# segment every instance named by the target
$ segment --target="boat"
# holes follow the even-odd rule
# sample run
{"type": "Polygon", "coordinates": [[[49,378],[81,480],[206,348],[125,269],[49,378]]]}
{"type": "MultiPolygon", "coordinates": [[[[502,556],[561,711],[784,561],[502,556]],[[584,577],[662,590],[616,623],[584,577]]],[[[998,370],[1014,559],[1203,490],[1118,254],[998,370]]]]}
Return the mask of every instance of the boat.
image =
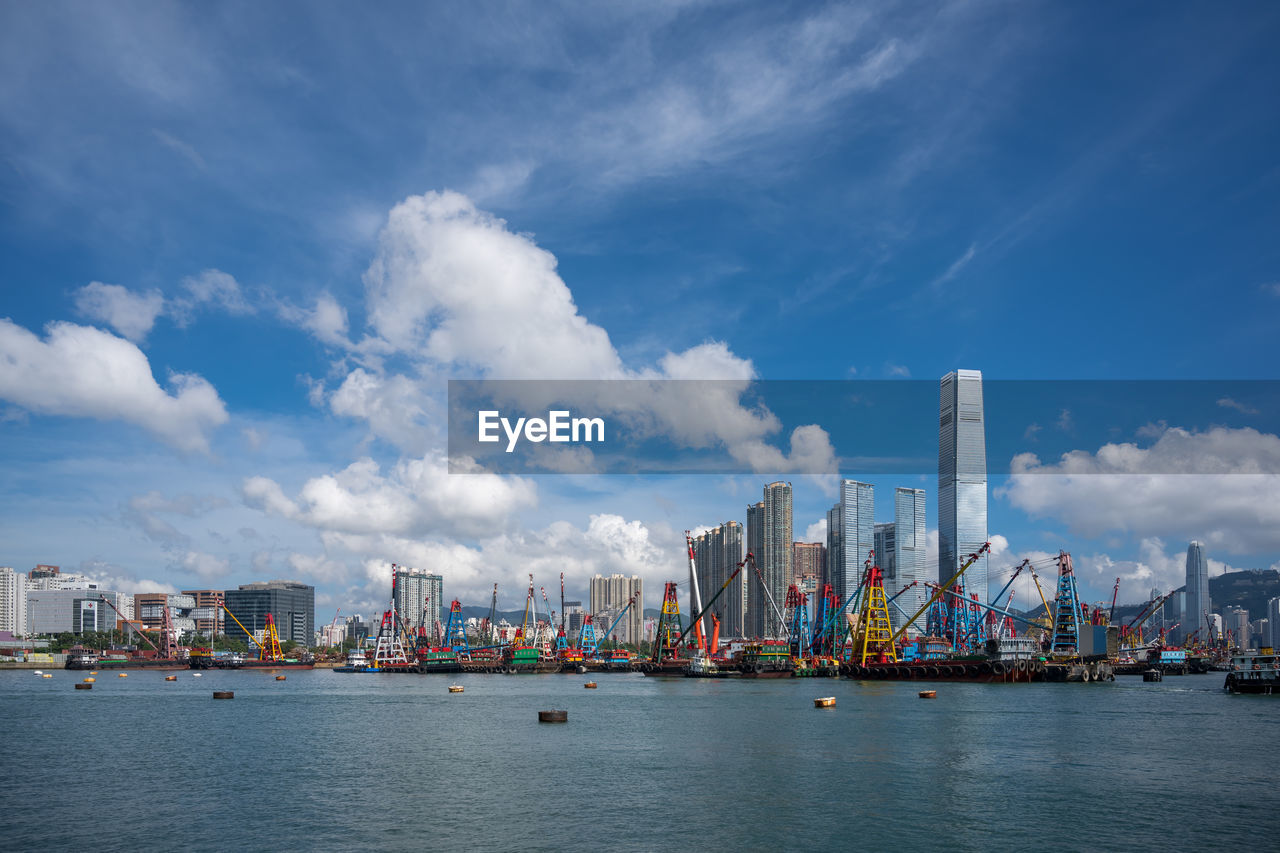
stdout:
{"type": "Polygon", "coordinates": [[[463,667],[454,648],[446,647],[427,647],[419,648],[416,653],[419,669],[423,673],[454,673],[463,672],[463,667]]]}
{"type": "Polygon", "coordinates": [[[1231,660],[1232,670],[1227,674],[1223,689],[1231,693],[1269,695],[1280,692],[1280,660],[1272,647],[1264,647],[1256,653],[1244,653],[1232,656],[1231,660]]]}
{"type": "Polygon", "coordinates": [[[99,657],[96,651],[80,646],[75,646],[67,649],[67,658],[64,669],[71,670],[94,670],[98,668],[99,657]]]}
{"type": "Polygon", "coordinates": [[[814,699],[814,704],[816,708],[820,708],[835,707],[836,701],[836,697],[820,697],[814,699]]]}
{"type": "Polygon", "coordinates": [[[353,649],[348,652],[345,664],[343,666],[335,667],[333,671],[341,673],[349,673],[373,671],[372,667],[370,666],[365,652],[359,649],[353,649]]]}
{"type": "Polygon", "coordinates": [[[721,667],[716,660],[702,651],[698,651],[683,669],[685,677],[702,678],[714,678],[741,677],[741,672],[732,666],[721,667]]]}
{"type": "Polygon", "coordinates": [[[746,645],[739,659],[738,668],[743,678],[778,678],[793,677],[795,667],[791,659],[789,643],[779,640],[766,640],[761,642],[751,643],[746,645]]]}

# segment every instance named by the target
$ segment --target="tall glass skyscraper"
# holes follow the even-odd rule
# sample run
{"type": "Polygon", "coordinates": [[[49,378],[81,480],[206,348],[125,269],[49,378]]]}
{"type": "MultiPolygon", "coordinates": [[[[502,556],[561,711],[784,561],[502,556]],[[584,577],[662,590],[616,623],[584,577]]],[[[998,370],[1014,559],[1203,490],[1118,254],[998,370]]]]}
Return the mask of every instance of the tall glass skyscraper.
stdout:
{"type": "Polygon", "coordinates": [[[761,586],[761,580],[763,576],[764,548],[764,502],[759,502],[747,506],[746,543],[746,551],[753,555],[756,567],[760,570],[759,575],[749,567],[744,567],[745,597],[744,632],[748,637],[764,637],[766,628],[765,613],[770,608],[761,586]]]}
{"type": "MultiPolygon", "coordinates": [[[[886,584],[886,590],[891,596],[905,589],[916,581],[916,585],[899,597],[897,602],[908,615],[912,615],[924,605],[930,593],[924,585],[927,580],[926,571],[926,511],[925,490],[899,487],[895,491],[895,511],[892,564],[894,572],[891,589],[886,584]]],[[[917,632],[924,632],[924,616],[913,623],[917,632]]],[[[894,611],[891,617],[896,621],[901,615],[894,611]]]]}
{"type": "Polygon", "coordinates": [[[1212,608],[1208,584],[1208,567],[1203,542],[1193,540],[1189,545],[1186,560],[1186,585],[1182,625],[1183,635],[1189,635],[1200,627],[1202,637],[1207,635],[1205,613],[1212,614],[1212,608]]]}
{"type": "MultiPolygon", "coordinates": [[[[970,554],[977,552],[987,540],[987,486],[982,376],[980,371],[956,370],[942,377],[940,397],[938,499],[939,527],[939,583],[947,581],[970,554]]],[[[969,568],[963,578],[967,593],[977,593],[981,601],[988,601],[987,557],[984,553],[975,565],[969,568]]]]}
{"type": "Polygon", "coordinates": [[[842,603],[857,589],[870,551],[875,549],[874,522],[874,490],[872,485],[852,480],[841,480],[840,487],[839,519],[840,523],[840,563],[835,565],[828,557],[834,590],[842,603]]]}

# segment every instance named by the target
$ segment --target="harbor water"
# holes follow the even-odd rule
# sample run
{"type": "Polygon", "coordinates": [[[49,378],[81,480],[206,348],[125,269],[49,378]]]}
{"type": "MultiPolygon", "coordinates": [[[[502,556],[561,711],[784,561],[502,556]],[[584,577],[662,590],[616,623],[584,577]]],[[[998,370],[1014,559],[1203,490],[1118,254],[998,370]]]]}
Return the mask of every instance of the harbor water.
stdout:
{"type": "Polygon", "coordinates": [[[0,813],[0,837],[6,850],[575,850],[800,850],[1137,850],[1271,848],[1280,825],[1280,697],[1226,695],[1221,674],[1169,678],[1157,685],[1126,677],[1109,684],[970,685],[803,679],[736,681],[646,678],[639,675],[448,676],[348,674],[291,670],[282,682],[270,671],[180,672],[175,683],[159,672],[101,673],[90,691],[72,689],[87,673],[56,671],[46,680],[26,671],[0,671],[0,717],[6,726],[0,764],[8,795],[0,813]],[[567,709],[567,724],[539,724],[538,710],[567,709]],[[232,701],[211,701],[214,690],[235,692],[232,701]],[[835,707],[814,708],[821,696],[835,696],[835,707]],[[938,690],[935,700],[917,697],[925,687],[938,690]]]}

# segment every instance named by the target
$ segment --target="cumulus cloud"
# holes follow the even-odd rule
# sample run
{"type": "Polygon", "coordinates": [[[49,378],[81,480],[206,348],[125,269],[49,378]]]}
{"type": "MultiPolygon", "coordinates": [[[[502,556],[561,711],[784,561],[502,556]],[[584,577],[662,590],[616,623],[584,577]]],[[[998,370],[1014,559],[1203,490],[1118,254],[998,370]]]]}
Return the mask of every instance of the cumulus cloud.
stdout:
{"type": "Polygon", "coordinates": [[[0,321],[0,397],[35,413],[120,420],[143,427],[167,443],[183,451],[209,452],[208,433],[228,420],[225,406],[212,385],[195,374],[170,374],[171,394],[155,382],[148,360],[135,344],[99,329],[62,322],[49,324],[45,340],[5,318],[0,321]]]}
{"type": "Polygon", "coordinates": [[[618,414],[643,433],[646,428],[686,447],[725,446],[735,460],[760,472],[788,470],[804,473],[835,473],[835,457],[826,431],[816,425],[799,426],[790,434],[791,452],[787,455],[767,442],[782,426],[763,405],[745,406],[739,400],[756,373],[751,362],[732,353],[722,341],[705,341],[680,352],[666,352],[653,367],[625,365],[605,330],[580,315],[571,292],[556,270],[556,257],[458,193],[447,191],[410,197],[392,209],[375,258],[365,276],[367,308],[373,336],[356,347],[366,353],[380,349],[373,340],[418,362],[421,376],[387,374],[378,366],[356,366],[327,398],[334,413],[367,419],[374,433],[414,453],[431,437],[424,429],[432,379],[459,372],[504,379],[615,379],[644,380],[591,391],[594,398],[580,402],[601,414],[618,414]],[[721,380],[717,383],[648,383],[664,380],[721,380]]]}
{"type": "Polygon", "coordinates": [[[232,315],[245,315],[255,313],[256,309],[245,297],[240,285],[232,275],[216,269],[206,269],[198,275],[184,278],[182,282],[183,294],[170,301],[169,312],[180,325],[185,325],[197,309],[206,306],[220,309],[232,315]]]}
{"type": "Polygon", "coordinates": [[[1106,444],[1095,453],[1073,450],[1054,464],[1043,464],[1032,453],[1014,457],[1012,477],[996,493],[1033,517],[1061,519],[1076,533],[1093,538],[1115,530],[1139,536],[1206,541],[1210,546],[1235,554],[1280,549],[1280,438],[1250,428],[1236,429],[1217,427],[1199,433],[1174,427],[1164,430],[1157,441],[1146,449],[1133,444],[1106,444]]]}
{"type": "Polygon", "coordinates": [[[658,537],[646,524],[604,512],[590,517],[585,528],[561,520],[538,530],[513,530],[479,540],[475,545],[394,535],[327,532],[321,537],[326,546],[326,555],[298,561],[300,567],[316,564],[359,566],[333,578],[338,582],[349,582],[365,596],[358,605],[372,610],[386,606],[391,563],[432,571],[445,577],[445,601],[457,598],[471,605],[488,601],[494,581],[499,584],[500,608],[517,607],[523,600],[531,572],[537,585],[546,587],[549,596],[562,571],[571,596],[584,596],[590,580],[595,574],[638,576],[644,580],[646,603],[659,599],[664,581],[685,576],[683,542],[668,531],[658,537]]]}
{"type": "Polygon", "coordinates": [[[825,544],[827,539],[828,529],[828,523],[825,517],[808,525],[805,531],[803,542],[817,542],[825,544]]]}
{"type": "Polygon", "coordinates": [[[319,340],[327,345],[343,349],[351,349],[353,345],[349,339],[348,315],[346,309],[329,292],[323,292],[316,297],[314,305],[310,308],[303,308],[283,303],[279,308],[281,318],[310,332],[319,340]]]}
{"type": "Polygon", "coordinates": [[[145,339],[164,307],[164,296],[159,290],[151,290],[144,293],[135,293],[121,286],[94,281],[77,291],[75,297],[76,310],[83,316],[95,321],[105,323],[129,340],[140,343],[145,339]]]}
{"type": "Polygon", "coordinates": [[[476,472],[462,476],[448,476],[446,460],[434,452],[420,459],[400,459],[385,476],[378,463],[366,456],[339,472],[310,479],[302,487],[296,500],[287,497],[278,483],[262,476],[246,479],[242,492],[247,505],[327,531],[358,533],[479,535],[504,525],[507,515],[536,504],[536,492],[530,480],[476,472]]]}
{"type": "Polygon", "coordinates": [[[205,581],[214,581],[222,578],[230,572],[230,564],[228,560],[208,553],[193,551],[187,551],[179,560],[180,569],[205,581]]]}

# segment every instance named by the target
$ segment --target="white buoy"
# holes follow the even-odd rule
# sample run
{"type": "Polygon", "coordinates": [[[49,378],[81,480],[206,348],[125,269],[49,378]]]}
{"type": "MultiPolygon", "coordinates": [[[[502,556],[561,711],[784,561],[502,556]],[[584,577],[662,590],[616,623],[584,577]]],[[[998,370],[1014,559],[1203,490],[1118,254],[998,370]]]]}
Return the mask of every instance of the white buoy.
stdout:
{"type": "Polygon", "coordinates": [[[202,677],[202,673],[201,673],[198,672],[193,674],[193,677],[202,677]]]}
{"type": "Polygon", "coordinates": [[[41,670],[35,670],[34,673],[37,677],[43,675],[43,671],[41,670]]]}

